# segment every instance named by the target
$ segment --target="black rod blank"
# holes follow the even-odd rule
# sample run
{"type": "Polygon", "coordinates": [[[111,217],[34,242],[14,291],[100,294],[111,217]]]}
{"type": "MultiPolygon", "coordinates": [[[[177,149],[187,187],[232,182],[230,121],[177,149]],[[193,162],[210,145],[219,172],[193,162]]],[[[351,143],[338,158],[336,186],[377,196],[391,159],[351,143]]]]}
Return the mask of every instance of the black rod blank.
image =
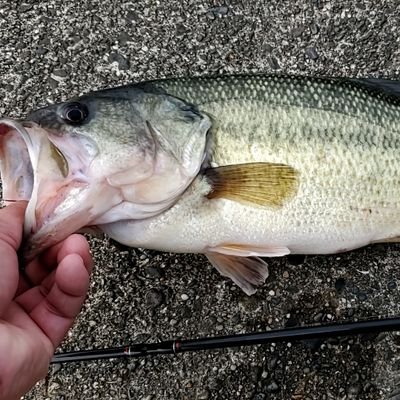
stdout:
{"type": "Polygon", "coordinates": [[[264,332],[260,332],[185,340],[176,339],[157,343],[144,343],[97,350],[86,350],[54,354],[51,364],[105,359],[126,357],[129,358],[135,358],[154,355],[169,354],[175,354],[185,352],[191,352],[203,350],[216,349],[272,343],[284,342],[342,336],[348,336],[360,334],[367,334],[400,330],[400,317],[356,322],[333,324],[305,327],[297,327],[272,330],[264,332]]]}

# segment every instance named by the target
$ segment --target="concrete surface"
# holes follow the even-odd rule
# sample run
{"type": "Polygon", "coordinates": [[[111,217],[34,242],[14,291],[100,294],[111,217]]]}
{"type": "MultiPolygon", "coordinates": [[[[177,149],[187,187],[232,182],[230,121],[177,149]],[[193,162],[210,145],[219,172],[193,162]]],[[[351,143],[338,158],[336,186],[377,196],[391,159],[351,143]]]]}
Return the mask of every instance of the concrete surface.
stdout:
{"type": "MultiPolygon", "coordinates": [[[[327,1],[322,0],[252,1],[142,0],[128,2],[75,0],[12,1],[0,0],[0,114],[20,118],[31,109],[87,91],[135,81],[172,76],[251,72],[308,74],[313,75],[400,77],[400,6],[398,1],[327,1]]],[[[293,257],[271,260],[271,278],[255,296],[248,298],[211,268],[203,256],[177,255],[116,247],[106,239],[93,239],[91,243],[96,263],[89,297],[75,326],[62,346],[62,350],[122,345],[126,342],[233,333],[324,322],[362,319],[399,314],[400,249],[398,245],[378,245],[346,254],[326,257],[293,257]]],[[[255,399],[400,399],[400,336],[384,334],[334,340],[272,345],[236,350],[227,350],[141,360],[92,362],[52,369],[47,382],[39,384],[26,399],[255,399]]]]}

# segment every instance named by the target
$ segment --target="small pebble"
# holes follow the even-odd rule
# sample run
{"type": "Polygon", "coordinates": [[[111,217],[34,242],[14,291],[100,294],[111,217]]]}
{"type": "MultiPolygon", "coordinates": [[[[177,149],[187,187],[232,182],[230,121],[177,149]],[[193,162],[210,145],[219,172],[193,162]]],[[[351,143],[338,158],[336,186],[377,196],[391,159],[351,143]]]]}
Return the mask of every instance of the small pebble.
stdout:
{"type": "Polygon", "coordinates": [[[215,17],[220,17],[224,16],[228,14],[229,8],[226,6],[217,6],[219,7],[214,7],[209,10],[215,17]]]}
{"type": "Polygon", "coordinates": [[[273,370],[276,366],[278,362],[278,357],[271,357],[268,361],[267,365],[269,370],[273,370]]]}
{"type": "Polygon", "coordinates": [[[60,78],[64,78],[64,79],[68,77],[68,72],[63,69],[56,69],[53,71],[53,75],[54,75],[60,78]]]}
{"type": "Polygon", "coordinates": [[[206,17],[211,20],[214,20],[215,18],[215,14],[211,11],[209,11],[206,13],[206,17]]]}
{"type": "Polygon", "coordinates": [[[299,26],[295,28],[292,31],[292,35],[295,37],[299,37],[303,34],[304,30],[304,26],[299,26]]]}
{"type": "Polygon", "coordinates": [[[289,277],[289,272],[288,271],[284,271],[282,276],[283,276],[284,279],[288,279],[289,277]]]}
{"type": "Polygon", "coordinates": [[[190,297],[186,294],[182,294],[181,297],[181,298],[183,301],[187,301],[189,298],[190,297]]]}
{"type": "Polygon", "coordinates": [[[319,312],[321,313],[316,314],[313,318],[313,319],[315,322],[319,322],[321,321],[323,317],[323,313],[319,312]]]}
{"type": "Polygon", "coordinates": [[[268,372],[267,371],[263,371],[261,377],[262,379],[266,379],[268,376],[268,372]]]}
{"type": "Polygon", "coordinates": [[[397,283],[394,281],[390,281],[387,285],[387,286],[389,290],[393,290],[397,288],[397,283]]]}
{"type": "Polygon", "coordinates": [[[56,89],[59,85],[59,81],[56,80],[51,77],[49,77],[48,82],[49,86],[53,89],[56,89]]]}
{"type": "Polygon", "coordinates": [[[231,323],[234,325],[236,325],[240,323],[241,321],[241,317],[239,313],[235,314],[231,319],[231,323]]]}
{"type": "Polygon", "coordinates": [[[131,10],[126,14],[126,19],[128,22],[133,23],[138,22],[140,19],[137,13],[131,10]]]}
{"type": "Polygon", "coordinates": [[[147,292],[145,297],[147,306],[151,308],[155,308],[160,306],[163,302],[164,298],[163,293],[155,289],[152,289],[147,292]]]}
{"type": "Polygon", "coordinates": [[[271,53],[273,49],[273,48],[269,43],[265,43],[263,46],[264,51],[268,53],[271,53]]]}
{"type": "Polygon", "coordinates": [[[160,268],[156,267],[149,266],[149,267],[144,268],[144,271],[146,278],[153,279],[160,279],[163,275],[163,274],[160,268]]]}
{"type": "Polygon", "coordinates": [[[27,3],[23,4],[19,7],[19,11],[22,13],[29,11],[33,8],[33,5],[31,4],[25,4],[27,3]]]}
{"type": "Polygon", "coordinates": [[[311,34],[315,35],[319,32],[319,28],[317,24],[316,23],[312,23],[310,26],[310,28],[311,34]]]}
{"type": "Polygon", "coordinates": [[[128,59],[124,57],[124,56],[117,52],[112,52],[109,56],[109,62],[112,63],[116,62],[118,65],[119,69],[124,70],[130,69],[129,68],[129,63],[128,59]]]}
{"type": "Polygon", "coordinates": [[[268,58],[268,62],[269,62],[271,68],[275,70],[280,68],[280,65],[276,57],[272,56],[268,58]]]}
{"type": "Polygon", "coordinates": [[[51,79],[57,82],[57,84],[62,82],[66,81],[67,77],[67,76],[66,72],[65,75],[61,72],[59,72],[63,70],[56,70],[52,72],[50,78],[51,79]]]}
{"type": "Polygon", "coordinates": [[[60,388],[60,384],[56,382],[54,382],[50,384],[49,391],[52,392],[59,389],[60,388]]]}
{"type": "Polygon", "coordinates": [[[275,380],[271,380],[266,387],[266,391],[269,393],[274,393],[278,391],[279,389],[279,387],[275,380]]]}
{"type": "Polygon", "coordinates": [[[318,54],[316,49],[313,47],[308,47],[305,52],[308,58],[309,58],[314,61],[318,59],[319,58],[319,54],[318,54]]]}
{"type": "Polygon", "coordinates": [[[273,290],[271,290],[267,293],[271,296],[275,296],[275,291],[273,290]]]}

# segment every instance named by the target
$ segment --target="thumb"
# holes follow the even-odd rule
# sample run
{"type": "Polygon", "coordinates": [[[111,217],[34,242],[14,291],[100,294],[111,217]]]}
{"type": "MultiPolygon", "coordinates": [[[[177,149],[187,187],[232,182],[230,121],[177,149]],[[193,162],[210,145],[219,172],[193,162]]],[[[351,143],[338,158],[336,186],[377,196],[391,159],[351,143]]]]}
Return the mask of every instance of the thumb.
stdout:
{"type": "Polygon", "coordinates": [[[15,295],[17,288],[19,276],[17,251],[21,243],[22,237],[24,213],[26,206],[26,202],[17,202],[0,210],[0,255],[1,263],[0,286],[0,316],[2,315],[15,295]]]}
{"type": "Polygon", "coordinates": [[[24,218],[25,214],[25,210],[27,205],[27,201],[18,201],[1,209],[0,210],[0,241],[9,244],[16,252],[20,246],[22,238],[24,218]]]}

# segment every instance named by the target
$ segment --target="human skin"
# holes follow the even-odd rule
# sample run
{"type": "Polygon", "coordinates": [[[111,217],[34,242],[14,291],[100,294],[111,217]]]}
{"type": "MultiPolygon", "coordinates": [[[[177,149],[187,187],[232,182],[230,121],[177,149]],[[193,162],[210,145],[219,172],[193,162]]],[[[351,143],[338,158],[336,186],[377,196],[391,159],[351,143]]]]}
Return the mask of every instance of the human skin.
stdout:
{"type": "Polygon", "coordinates": [[[21,244],[26,202],[17,202],[0,210],[0,400],[14,400],[26,393],[35,383],[46,376],[51,358],[55,350],[73,323],[85,299],[89,285],[89,278],[92,267],[92,260],[87,242],[84,236],[73,234],[62,242],[50,248],[30,262],[26,267],[26,277],[20,273],[17,252],[21,244]]]}

